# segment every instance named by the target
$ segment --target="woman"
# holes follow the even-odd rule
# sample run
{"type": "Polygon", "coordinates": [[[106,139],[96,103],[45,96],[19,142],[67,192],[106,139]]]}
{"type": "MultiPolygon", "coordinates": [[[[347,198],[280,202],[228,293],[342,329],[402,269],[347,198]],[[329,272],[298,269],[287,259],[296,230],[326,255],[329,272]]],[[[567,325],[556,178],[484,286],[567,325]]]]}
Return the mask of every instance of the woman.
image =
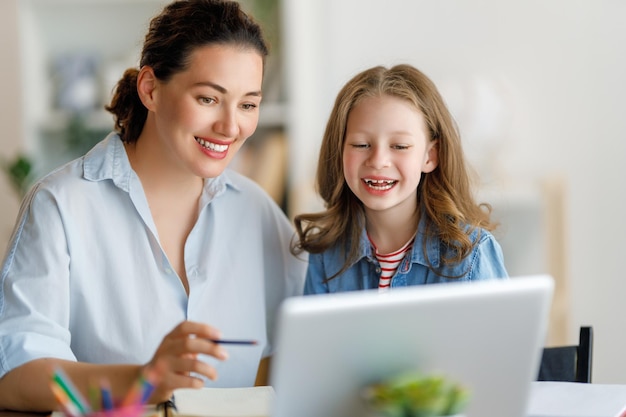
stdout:
{"type": "Polygon", "coordinates": [[[233,2],[214,0],[191,0],[171,2],[149,25],[138,69],[126,70],[107,109],[116,116],[116,130],[84,156],[56,170],[35,184],[24,200],[0,277],[0,408],[35,411],[55,409],[57,405],[48,386],[53,371],[60,367],[84,393],[96,381],[107,379],[113,389],[113,396],[121,398],[143,373],[155,374],[156,387],[151,402],[167,400],[175,388],[208,386],[250,386],[266,371],[271,345],[274,313],[284,297],[301,294],[306,264],[288,253],[293,231],[282,211],[255,183],[225,168],[256,128],[262,96],[261,85],[267,48],[258,25],[233,2]],[[215,342],[222,337],[230,339],[253,339],[257,344],[228,347],[215,342]]]}

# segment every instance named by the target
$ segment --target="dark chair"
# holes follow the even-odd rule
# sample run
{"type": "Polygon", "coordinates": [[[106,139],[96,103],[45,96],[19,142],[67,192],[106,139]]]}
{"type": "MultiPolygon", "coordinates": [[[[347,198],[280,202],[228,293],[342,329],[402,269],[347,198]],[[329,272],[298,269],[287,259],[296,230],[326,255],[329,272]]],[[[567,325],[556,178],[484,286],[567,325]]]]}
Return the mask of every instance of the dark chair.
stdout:
{"type": "Polygon", "coordinates": [[[571,346],[548,347],[544,348],[537,381],[554,381],[577,382],[590,383],[592,371],[593,337],[592,327],[580,327],[579,344],[571,346]]]}

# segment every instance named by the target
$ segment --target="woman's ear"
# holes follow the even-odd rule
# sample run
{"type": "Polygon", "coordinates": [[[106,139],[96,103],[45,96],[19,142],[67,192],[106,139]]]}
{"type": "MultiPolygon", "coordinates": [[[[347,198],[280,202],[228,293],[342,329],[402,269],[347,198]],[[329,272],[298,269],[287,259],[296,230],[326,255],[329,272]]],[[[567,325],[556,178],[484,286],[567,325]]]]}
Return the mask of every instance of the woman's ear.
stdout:
{"type": "Polygon", "coordinates": [[[140,70],[137,79],[137,91],[140,99],[146,108],[150,111],[154,110],[155,106],[155,92],[157,84],[157,79],[152,68],[148,66],[143,66],[140,70]]]}
{"type": "Polygon", "coordinates": [[[421,169],[423,173],[429,173],[433,171],[438,165],[438,141],[436,140],[428,142],[425,154],[425,158],[421,169]]]}

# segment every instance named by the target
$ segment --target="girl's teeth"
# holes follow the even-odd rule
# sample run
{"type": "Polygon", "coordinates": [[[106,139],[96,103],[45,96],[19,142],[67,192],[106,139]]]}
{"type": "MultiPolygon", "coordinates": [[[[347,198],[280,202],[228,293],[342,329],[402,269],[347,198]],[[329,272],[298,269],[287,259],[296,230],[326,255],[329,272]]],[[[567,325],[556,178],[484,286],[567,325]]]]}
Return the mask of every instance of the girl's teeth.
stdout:
{"type": "Polygon", "coordinates": [[[392,180],[372,180],[368,179],[364,181],[368,187],[378,190],[387,190],[391,188],[392,188],[396,181],[392,180]]]}

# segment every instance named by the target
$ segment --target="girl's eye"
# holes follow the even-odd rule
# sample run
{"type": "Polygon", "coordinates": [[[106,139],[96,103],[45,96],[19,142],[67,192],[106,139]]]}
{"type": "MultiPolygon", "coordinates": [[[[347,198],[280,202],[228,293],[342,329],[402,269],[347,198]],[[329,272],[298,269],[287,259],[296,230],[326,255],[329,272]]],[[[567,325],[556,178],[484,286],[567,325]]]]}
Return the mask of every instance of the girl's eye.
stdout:
{"type": "Polygon", "coordinates": [[[405,150],[409,148],[409,146],[407,145],[398,144],[396,145],[392,145],[392,148],[398,150],[405,150]]]}
{"type": "Polygon", "coordinates": [[[362,143],[354,143],[350,145],[351,147],[359,149],[364,149],[368,147],[369,145],[362,143]]]}

